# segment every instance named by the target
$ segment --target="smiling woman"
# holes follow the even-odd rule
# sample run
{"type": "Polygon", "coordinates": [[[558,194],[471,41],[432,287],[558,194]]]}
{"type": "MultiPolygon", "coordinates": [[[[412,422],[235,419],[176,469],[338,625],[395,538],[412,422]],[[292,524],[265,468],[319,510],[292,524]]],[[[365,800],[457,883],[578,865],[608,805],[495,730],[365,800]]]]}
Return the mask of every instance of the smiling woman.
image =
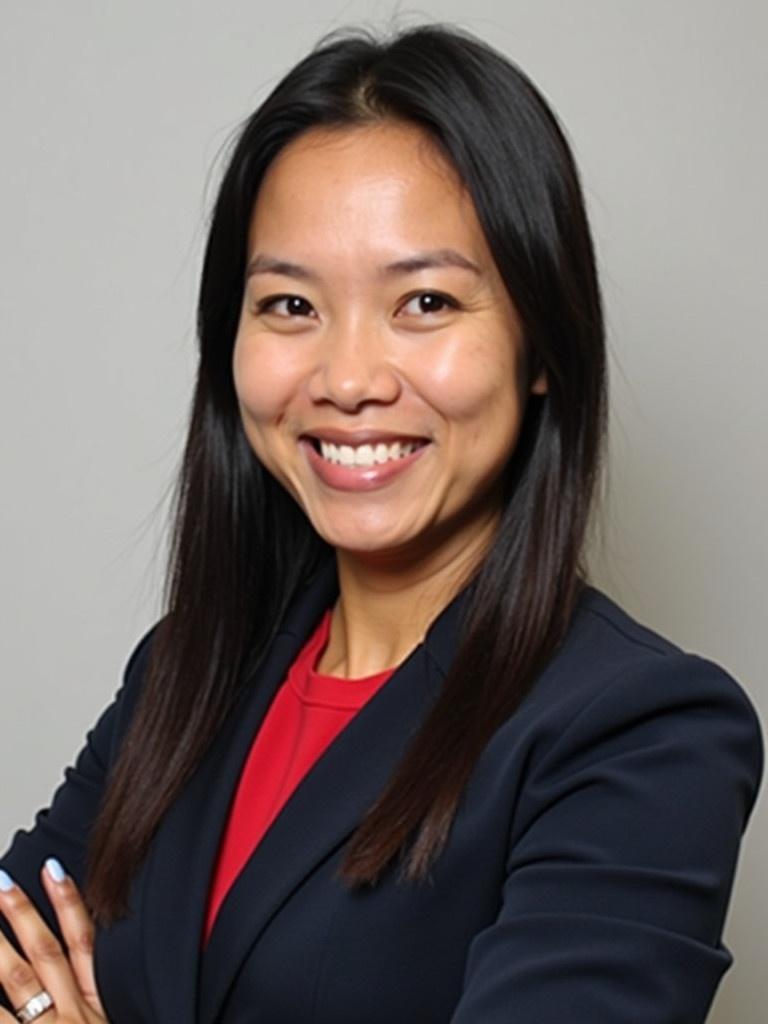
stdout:
{"type": "Polygon", "coordinates": [[[200,363],[178,497],[165,615],[131,655],[120,695],[92,731],[76,765],[33,831],[18,834],[1,863],[0,981],[20,1020],[141,1022],[266,1022],[459,1024],[702,1023],[731,956],[720,940],[740,845],[762,774],[762,740],[755,712],[741,686],[722,669],[641,626],[589,582],[582,558],[601,461],[607,411],[603,322],[593,251],[576,168],[557,120],[527,77],[501,54],[459,30],[426,25],[383,40],[352,31],[328,38],[291,70],[242,128],[213,208],[199,302],[200,363]]]}

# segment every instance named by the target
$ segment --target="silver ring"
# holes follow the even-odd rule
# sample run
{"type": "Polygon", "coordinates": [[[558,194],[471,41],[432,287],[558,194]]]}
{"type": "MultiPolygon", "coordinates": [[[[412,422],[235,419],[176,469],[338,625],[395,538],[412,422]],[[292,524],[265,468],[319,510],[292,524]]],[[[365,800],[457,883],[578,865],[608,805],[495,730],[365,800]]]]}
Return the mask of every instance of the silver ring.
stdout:
{"type": "Polygon", "coordinates": [[[46,990],[42,990],[29,1000],[15,1012],[17,1018],[21,1024],[25,1024],[36,1019],[54,1006],[54,1002],[50,994],[46,990]]]}

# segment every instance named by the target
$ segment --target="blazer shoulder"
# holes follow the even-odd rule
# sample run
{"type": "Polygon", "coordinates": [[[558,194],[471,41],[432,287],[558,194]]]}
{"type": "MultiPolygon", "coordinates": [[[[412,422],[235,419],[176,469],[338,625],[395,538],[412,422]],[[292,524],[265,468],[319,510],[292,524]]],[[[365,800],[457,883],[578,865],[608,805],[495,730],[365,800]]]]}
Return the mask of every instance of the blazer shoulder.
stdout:
{"type": "Polygon", "coordinates": [[[673,707],[708,707],[713,715],[719,712],[739,719],[753,737],[755,750],[761,749],[761,726],[755,707],[742,684],[721,665],[704,656],[686,651],[669,639],[639,621],[598,588],[587,584],[582,592],[565,638],[532,688],[526,700],[533,719],[554,718],[564,728],[591,705],[615,704],[619,712],[638,702],[649,713],[663,713],[673,707]]]}
{"type": "Polygon", "coordinates": [[[618,650],[622,648],[627,656],[640,656],[643,651],[660,655],[669,655],[683,653],[682,648],[653,629],[642,623],[623,608],[603,591],[588,583],[584,588],[574,618],[574,625],[585,627],[589,623],[593,630],[602,632],[606,643],[612,644],[618,650]],[[580,617],[586,621],[580,622],[580,617]]]}
{"type": "Polygon", "coordinates": [[[122,683],[116,695],[113,706],[115,713],[115,720],[112,732],[111,753],[114,757],[116,747],[122,737],[127,730],[134,713],[146,679],[153,642],[162,623],[162,618],[150,627],[137,642],[129,654],[122,673],[122,683]]]}
{"type": "Polygon", "coordinates": [[[123,688],[129,690],[139,689],[146,673],[153,642],[161,625],[162,619],[151,626],[136,643],[127,658],[123,671],[123,688]]]}
{"type": "Polygon", "coordinates": [[[516,710],[493,737],[486,751],[487,766],[499,777],[506,777],[515,791],[518,822],[532,820],[556,790],[564,793],[580,785],[586,771],[605,772],[604,779],[635,779],[642,788],[651,786],[649,767],[651,761],[658,791],[679,788],[683,774],[689,778],[703,811],[707,801],[717,799],[738,811],[738,827],[743,830],[755,801],[764,770],[764,745],[761,725],[754,706],[740,683],[716,662],[684,650],[655,631],[645,626],[592,586],[583,592],[565,638],[516,710]]]}
{"type": "Polygon", "coordinates": [[[650,674],[716,677],[723,688],[730,691],[752,709],[752,703],[744,688],[728,670],[708,657],[687,651],[667,637],[641,622],[596,586],[586,585],[579,600],[568,632],[553,661],[556,666],[558,662],[571,671],[583,668],[591,678],[596,689],[616,678],[637,671],[644,675],[650,674]]]}

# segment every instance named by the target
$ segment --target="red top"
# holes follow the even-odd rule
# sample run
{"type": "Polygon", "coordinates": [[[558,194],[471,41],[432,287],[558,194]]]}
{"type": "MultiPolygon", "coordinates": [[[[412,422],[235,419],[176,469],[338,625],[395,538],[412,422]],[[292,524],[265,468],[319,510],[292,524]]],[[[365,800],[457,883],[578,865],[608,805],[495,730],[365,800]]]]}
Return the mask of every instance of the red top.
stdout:
{"type": "Polygon", "coordinates": [[[377,691],[395,669],[353,680],[318,673],[314,669],[328,641],[331,617],[329,609],[294,661],[274,698],[252,745],[244,766],[225,829],[209,894],[204,936],[208,940],[217,914],[230,888],[262,838],[304,776],[358,711],[377,691]]]}

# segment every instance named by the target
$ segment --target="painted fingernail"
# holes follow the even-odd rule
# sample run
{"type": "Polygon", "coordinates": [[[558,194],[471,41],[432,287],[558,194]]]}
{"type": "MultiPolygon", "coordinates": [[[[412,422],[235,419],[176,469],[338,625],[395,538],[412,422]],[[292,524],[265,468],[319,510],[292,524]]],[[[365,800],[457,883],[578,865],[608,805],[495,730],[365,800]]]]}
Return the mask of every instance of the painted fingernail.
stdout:
{"type": "Polygon", "coordinates": [[[64,881],[66,877],[66,872],[58,859],[54,858],[48,858],[45,863],[45,868],[50,878],[56,883],[60,883],[64,881]]]}
{"type": "Polygon", "coordinates": [[[14,884],[13,880],[7,872],[1,869],[0,870],[0,892],[8,892],[14,888],[14,884]]]}

